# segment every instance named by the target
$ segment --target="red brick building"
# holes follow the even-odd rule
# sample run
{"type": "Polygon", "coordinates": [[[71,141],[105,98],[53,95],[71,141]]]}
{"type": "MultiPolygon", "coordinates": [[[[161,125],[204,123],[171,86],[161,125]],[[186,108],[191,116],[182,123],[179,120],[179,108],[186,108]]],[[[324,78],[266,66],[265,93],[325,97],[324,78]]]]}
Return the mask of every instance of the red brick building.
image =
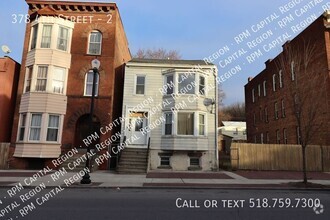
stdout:
{"type": "Polygon", "coordinates": [[[0,143],[5,142],[9,143],[11,138],[12,126],[13,119],[14,115],[17,91],[18,82],[20,69],[20,64],[15,61],[9,57],[5,56],[5,57],[0,58],[0,80],[1,84],[0,89],[0,143]]]}
{"type": "Polygon", "coordinates": [[[321,16],[301,33],[291,41],[287,42],[283,47],[283,52],[273,59],[266,62],[266,69],[253,78],[249,78],[249,82],[245,87],[245,93],[248,142],[252,143],[291,144],[301,144],[301,142],[318,145],[330,145],[330,14],[328,12],[321,16]]]}
{"type": "MultiPolygon", "coordinates": [[[[81,141],[90,134],[88,122],[92,89],[93,75],[91,61],[96,58],[102,63],[96,81],[96,94],[94,112],[94,130],[99,133],[100,126],[105,126],[109,124],[121,114],[124,65],[131,58],[125,33],[116,3],[98,3],[34,0],[25,0],[29,6],[29,13],[32,20],[27,24],[26,29],[18,92],[11,145],[12,158],[10,166],[14,168],[39,168],[45,165],[51,165],[51,160],[76,147],[85,146],[81,141]]],[[[100,142],[111,136],[110,132],[104,135],[100,134],[100,142]]],[[[108,164],[104,163],[100,169],[106,169],[108,164]]],[[[87,149],[81,149],[81,153],[85,153],[87,149]]]]}

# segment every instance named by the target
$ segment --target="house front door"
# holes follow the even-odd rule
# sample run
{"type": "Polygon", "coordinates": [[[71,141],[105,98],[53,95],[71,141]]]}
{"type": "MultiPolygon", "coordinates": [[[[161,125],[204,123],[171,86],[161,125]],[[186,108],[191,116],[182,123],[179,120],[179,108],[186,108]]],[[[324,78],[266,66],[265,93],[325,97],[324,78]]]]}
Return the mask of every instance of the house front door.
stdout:
{"type": "Polygon", "coordinates": [[[147,136],[146,132],[143,132],[143,128],[144,130],[148,124],[148,120],[146,116],[146,114],[142,113],[132,113],[134,114],[130,114],[128,126],[128,137],[131,145],[139,145],[133,147],[146,147],[147,145],[147,136]]]}

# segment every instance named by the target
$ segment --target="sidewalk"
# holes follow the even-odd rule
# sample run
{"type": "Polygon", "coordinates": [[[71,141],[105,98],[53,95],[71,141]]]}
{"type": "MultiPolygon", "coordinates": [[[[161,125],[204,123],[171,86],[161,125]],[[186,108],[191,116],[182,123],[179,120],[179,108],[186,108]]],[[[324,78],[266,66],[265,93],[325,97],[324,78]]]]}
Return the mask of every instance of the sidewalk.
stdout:
{"type": "MultiPolygon", "coordinates": [[[[169,188],[173,187],[206,188],[262,188],[266,189],[283,188],[297,188],[290,183],[302,181],[302,172],[275,171],[242,171],[230,172],[226,171],[210,172],[175,172],[153,171],[143,175],[128,175],[118,174],[114,172],[106,171],[98,171],[91,173],[92,185],[81,185],[80,181],[83,173],[49,173],[39,178],[31,178],[37,171],[25,170],[0,170],[0,187],[12,187],[20,183],[25,187],[35,187],[43,184],[48,187],[55,187],[59,186],[66,187],[84,187],[93,188],[98,187],[102,188],[141,187],[154,187],[169,188]]],[[[330,189],[330,173],[313,172],[308,174],[309,182],[316,184],[322,184],[317,188],[330,189]]]]}

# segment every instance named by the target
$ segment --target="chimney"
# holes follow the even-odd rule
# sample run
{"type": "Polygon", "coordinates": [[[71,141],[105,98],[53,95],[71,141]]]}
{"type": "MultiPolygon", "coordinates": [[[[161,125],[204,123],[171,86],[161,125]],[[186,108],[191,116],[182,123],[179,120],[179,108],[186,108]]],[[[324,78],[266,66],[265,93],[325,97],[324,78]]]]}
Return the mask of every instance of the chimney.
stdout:
{"type": "Polygon", "coordinates": [[[251,82],[253,79],[253,77],[248,77],[248,82],[251,82]]]}

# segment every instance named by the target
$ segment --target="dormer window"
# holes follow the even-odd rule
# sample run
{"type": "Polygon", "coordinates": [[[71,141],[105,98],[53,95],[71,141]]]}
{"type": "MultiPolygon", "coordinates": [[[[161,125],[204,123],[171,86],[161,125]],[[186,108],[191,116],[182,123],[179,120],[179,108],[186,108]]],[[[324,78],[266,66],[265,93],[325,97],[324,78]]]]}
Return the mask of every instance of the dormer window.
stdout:
{"type": "Polygon", "coordinates": [[[99,55],[101,54],[102,38],[102,33],[98,31],[92,31],[90,34],[89,38],[88,47],[88,54],[95,55],[99,55]]]}

